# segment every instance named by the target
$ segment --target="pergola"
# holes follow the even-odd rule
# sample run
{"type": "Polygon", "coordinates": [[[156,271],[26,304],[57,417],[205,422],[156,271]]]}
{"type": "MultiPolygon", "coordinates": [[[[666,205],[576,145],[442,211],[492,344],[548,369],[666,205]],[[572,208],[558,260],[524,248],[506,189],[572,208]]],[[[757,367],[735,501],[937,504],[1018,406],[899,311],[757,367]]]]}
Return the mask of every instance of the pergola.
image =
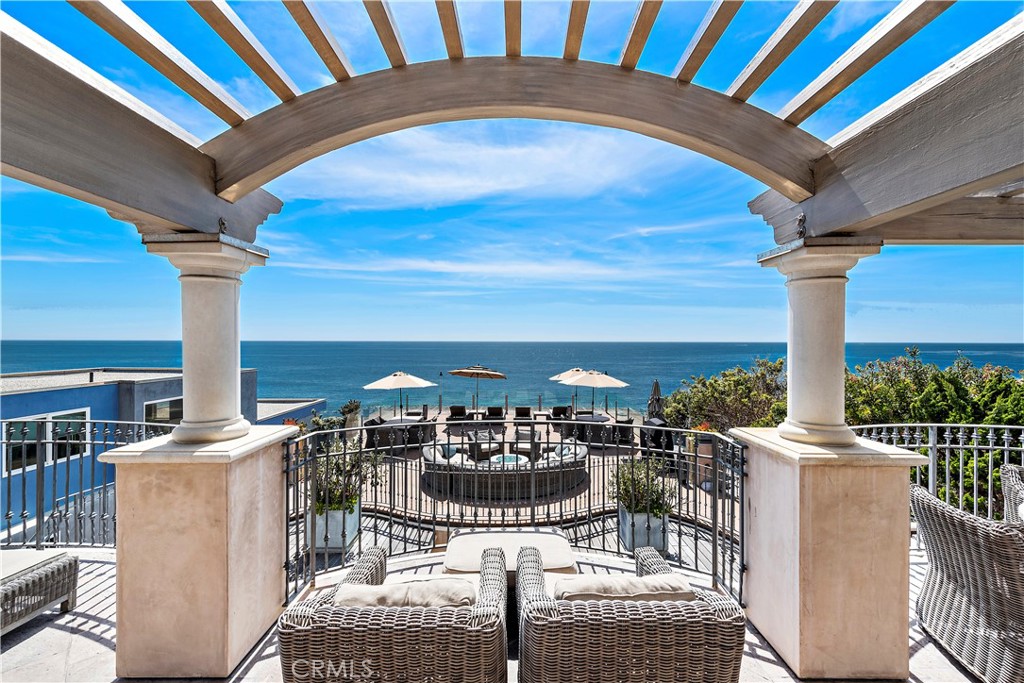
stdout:
{"type": "MultiPolygon", "coordinates": [[[[77,9],[231,127],[211,140],[202,141],[2,12],[2,173],[98,205],[113,217],[136,225],[149,252],[166,256],[182,273],[184,420],[174,433],[143,454],[109,458],[119,463],[119,618],[134,625],[133,633],[118,631],[118,668],[123,675],[180,676],[186,669],[151,655],[153,642],[171,637],[165,628],[145,625],[147,605],[132,607],[136,595],[161,600],[146,584],[168,578],[168,556],[190,544],[124,513],[146,490],[129,484],[146,467],[187,490],[199,464],[224,468],[228,483],[210,495],[223,504],[239,495],[229,473],[253,460],[268,482],[281,463],[275,446],[288,431],[253,428],[240,416],[238,298],[242,273],[269,255],[256,244],[259,226],[283,204],[261,186],[305,162],[361,140],[425,124],[484,118],[550,119],[621,128],[694,150],[740,170],[771,188],[748,205],[771,226],[776,247],[758,259],[786,275],[789,294],[789,417],[775,430],[737,430],[751,448],[751,566],[749,615],[799,675],[898,677],[906,672],[906,589],[894,609],[883,604],[906,585],[907,499],[904,470],[917,456],[856,441],[843,419],[846,272],[886,244],[1022,244],[1024,235],[1024,17],[1020,14],[831,139],[820,140],[799,125],[950,6],[948,1],[903,0],[775,115],[746,102],[838,3],[831,0],[799,1],[724,93],[691,83],[702,66],[743,3],[714,1],[670,77],[635,69],[663,2],[640,1],[617,64],[579,60],[590,2],[573,0],[561,59],[522,55],[522,2],[504,1],[505,57],[467,57],[455,1],[436,0],[448,60],[411,64],[389,6],[380,0],[363,3],[392,68],[357,75],[313,2],[287,0],[285,6],[336,82],[303,94],[232,8],[222,0],[188,2],[282,102],[255,116],[120,0],[70,1],[77,9]],[[843,620],[896,640],[896,648],[844,642],[832,608],[844,608],[843,620]],[[846,534],[842,545],[823,547],[806,535],[826,518],[846,534]],[[820,572],[831,572],[862,593],[826,597],[820,572]],[[843,565],[859,549],[893,566],[843,565]],[[788,491],[800,504],[778,505],[777,492],[788,491]],[[798,558],[770,568],[780,551],[798,558]],[[849,487],[868,488],[866,497],[842,494],[849,487]],[[892,583],[895,593],[872,590],[892,583]]],[[[240,616],[230,598],[204,612],[197,632],[231,645],[192,659],[196,675],[225,675],[279,605],[269,598],[240,616]]],[[[240,551],[228,541],[219,552],[225,573],[240,551]]],[[[279,511],[256,514],[267,530],[280,529],[279,511]]],[[[168,611],[183,600],[173,595],[161,601],[168,611]]],[[[255,592],[277,590],[265,576],[255,592]]],[[[196,594],[183,601],[193,608],[205,599],[196,594]]]]}

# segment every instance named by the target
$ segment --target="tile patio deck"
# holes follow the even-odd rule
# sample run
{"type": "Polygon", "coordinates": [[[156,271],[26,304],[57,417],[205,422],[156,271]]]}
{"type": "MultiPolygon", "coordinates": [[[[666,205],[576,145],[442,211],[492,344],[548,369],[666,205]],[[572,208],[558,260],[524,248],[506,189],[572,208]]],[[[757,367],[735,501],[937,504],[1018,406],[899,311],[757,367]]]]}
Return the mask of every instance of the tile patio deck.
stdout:
{"type": "MultiPolygon", "coordinates": [[[[104,683],[118,680],[114,672],[116,632],[115,585],[116,565],[113,550],[74,550],[81,560],[78,608],[69,614],[46,613],[5,637],[2,643],[2,678],[5,683],[67,682],[104,683]]],[[[912,605],[921,584],[927,564],[923,550],[912,547],[910,551],[911,575],[909,646],[911,654],[911,683],[956,683],[975,680],[950,659],[917,625],[912,605]]],[[[780,683],[798,680],[753,626],[748,628],[740,681],[780,683]]],[[[276,636],[271,632],[253,650],[228,681],[281,681],[276,636]]],[[[390,563],[389,573],[433,573],[440,570],[444,555],[435,553],[406,556],[390,563]]],[[[631,570],[631,563],[623,558],[598,553],[580,555],[581,571],[597,573],[616,573],[631,570]]],[[[320,576],[319,589],[329,586],[343,574],[339,571],[320,576]]],[[[689,573],[693,584],[708,587],[708,575],[689,573]]],[[[509,665],[509,680],[515,682],[518,662],[512,659],[509,665]]]]}

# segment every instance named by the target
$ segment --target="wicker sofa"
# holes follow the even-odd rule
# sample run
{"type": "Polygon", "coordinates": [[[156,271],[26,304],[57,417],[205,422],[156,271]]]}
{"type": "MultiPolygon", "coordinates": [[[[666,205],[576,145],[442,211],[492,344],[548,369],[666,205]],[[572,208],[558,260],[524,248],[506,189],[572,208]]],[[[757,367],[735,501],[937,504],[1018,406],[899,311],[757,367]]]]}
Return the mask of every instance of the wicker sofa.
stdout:
{"type": "MultiPolygon", "coordinates": [[[[373,680],[414,682],[419,681],[459,681],[463,683],[504,683],[507,679],[507,655],[505,617],[507,582],[504,552],[497,548],[488,548],[481,558],[480,584],[476,604],[465,607],[347,607],[334,604],[335,589],[294,604],[286,609],[278,621],[278,633],[283,680],[287,683],[309,683],[321,680],[342,680],[355,664],[355,673],[373,680]]],[[[342,582],[383,585],[386,575],[386,556],[380,548],[367,549],[342,582]]]]}
{"type": "MultiPolygon", "coordinates": [[[[618,683],[622,681],[644,681],[648,683],[733,683],[738,680],[744,644],[746,618],[736,601],[714,592],[697,590],[693,601],[633,602],[615,600],[583,601],[555,600],[547,593],[540,552],[534,547],[523,547],[517,557],[517,593],[519,608],[519,683],[618,683]]],[[[672,572],[669,566],[653,548],[639,548],[635,554],[637,576],[672,572]]]]}
{"type": "Polygon", "coordinates": [[[1024,523],[1024,517],[1021,513],[1021,508],[1024,504],[1024,466],[1003,465],[1000,470],[1000,475],[1004,499],[1004,521],[1010,523],[1024,523]]]}
{"type": "Polygon", "coordinates": [[[929,564],[916,605],[919,622],[923,628],[969,670],[987,683],[1022,683],[1024,673],[1024,525],[1002,523],[981,518],[948,505],[918,486],[911,486],[911,503],[920,536],[926,548],[929,564]]]}
{"type": "Polygon", "coordinates": [[[0,635],[6,634],[50,608],[58,605],[61,612],[72,611],[76,605],[79,559],[60,550],[10,549],[0,553],[3,575],[0,585],[0,603],[2,607],[2,625],[0,635]]]}

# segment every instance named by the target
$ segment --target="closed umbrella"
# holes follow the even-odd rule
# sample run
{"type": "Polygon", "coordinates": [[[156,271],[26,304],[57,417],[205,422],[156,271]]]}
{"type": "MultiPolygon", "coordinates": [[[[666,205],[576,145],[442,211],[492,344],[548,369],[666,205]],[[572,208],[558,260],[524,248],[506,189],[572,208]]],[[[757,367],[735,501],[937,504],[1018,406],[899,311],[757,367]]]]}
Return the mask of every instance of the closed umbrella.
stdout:
{"type": "Polygon", "coordinates": [[[399,405],[403,407],[402,398],[402,390],[408,388],[424,388],[432,386],[436,386],[436,384],[401,371],[397,371],[385,377],[364,386],[363,389],[368,390],[391,390],[398,389],[400,393],[399,405]]]}
{"type": "Polygon", "coordinates": [[[463,377],[476,378],[476,389],[475,400],[478,404],[479,398],[479,379],[508,379],[505,374],[478,364],[464,368],[449,371],[450,375],[463,377]]]}
{"type": "Polygon", "coordinates": [[[573,386],[586,386],[592,388],[592,409],[596,404],[596,388],[620,388],[629,386],[629,384],[604,373],[594,370],[590,370],[583,373],[573,376],[561,381],[562,384],[573,386]]]}
{"type": "Polygon", "coordinates": [[[655,418],[664,419],[664,403],[661,392],[659,381],[656,379],[653,384],[647,407],[648,418],[655,418]]]}

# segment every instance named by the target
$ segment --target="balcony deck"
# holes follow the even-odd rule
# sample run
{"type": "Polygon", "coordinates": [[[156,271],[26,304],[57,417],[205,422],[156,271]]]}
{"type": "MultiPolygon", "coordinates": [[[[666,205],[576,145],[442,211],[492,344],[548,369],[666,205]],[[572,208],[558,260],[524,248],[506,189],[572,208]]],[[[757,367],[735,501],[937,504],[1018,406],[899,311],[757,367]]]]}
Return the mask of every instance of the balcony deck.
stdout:
{"type": "MultiPolygon", "coordinates": [[[[71,550],[81,558],[79,596],[76,611],[62,615],[51,612],[40,616],[4,638],[2,649],[2,680],[13,683],[76,681],[103,682],[116,680],[114,650],[116,639],[115,579],[116,565],[113,550],[105,549],[71,550]]],[[[911,657],[911,681],[952,683],[975,680],[956,664],[918,627],[913,611],[913,605],[927,566],[926,554],[912,544],[910,551],[910,618],[908,641],[911,657]]],[[[754,628],[749,625],[740,681],[748,682],[779,682],[798,681],[786,665],[754,628]]],[[[228,681],[281,681],[276,636],[271,632],[252,652],[228,681]]],[[[587,551],[580,555],[581,571],[596,573],[632,572],[632,562],[618,555],[587,551]]],[[[417,553],[404,556],[389,563],[389,571],[400,573],[433,573],[439,571],[443,560],[443,553],[417,553]]],[[[321,589],[336,581],[344,570],[319,575],[317,584],[321,589]]],[[[706,574],[688,573],[694,585],[708,587],[710,579],[706,574]]],[[[509,664],[509,680],[515,682],[518,662],[513,658],[509,664]]]]}

